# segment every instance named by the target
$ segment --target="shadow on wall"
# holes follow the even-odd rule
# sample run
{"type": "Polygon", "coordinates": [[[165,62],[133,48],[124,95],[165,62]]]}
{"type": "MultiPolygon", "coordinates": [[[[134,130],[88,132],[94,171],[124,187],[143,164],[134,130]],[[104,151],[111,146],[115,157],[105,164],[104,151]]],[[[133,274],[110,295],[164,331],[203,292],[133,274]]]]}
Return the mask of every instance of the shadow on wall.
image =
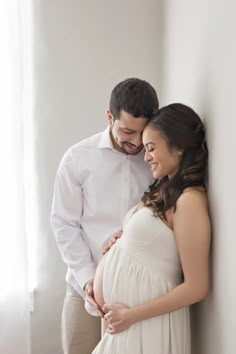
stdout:
{"type": "Polygon", "coordinates": [[[220,311],[216,311],[220,308],[220,303],[217,299],[214,291],[214,285],[213,278],[214,280],[213,268],[214,270],[213,262],[214,264],[213,249],[214,245],[212,240],[211,254],[210,263],[210,292],[207,298],[202,302],[195,304],[191,306],[191,322],[192,344],[192,354],[203,354],[201,353],[215,354],[212,347],[210,347],[210,343],[214,343],[217,338],[217,353],[224,354],[222,337],[222,329],[221,327],[223,322],[220,319],[220,311]],[[208,328],[206,322],[204,322],[204,318],[206,318],[206,313],[209,320],[208,323],[211,323],[211,328],[208,328]],[[199,342],[199,338],[201,339],[199,342]]]}

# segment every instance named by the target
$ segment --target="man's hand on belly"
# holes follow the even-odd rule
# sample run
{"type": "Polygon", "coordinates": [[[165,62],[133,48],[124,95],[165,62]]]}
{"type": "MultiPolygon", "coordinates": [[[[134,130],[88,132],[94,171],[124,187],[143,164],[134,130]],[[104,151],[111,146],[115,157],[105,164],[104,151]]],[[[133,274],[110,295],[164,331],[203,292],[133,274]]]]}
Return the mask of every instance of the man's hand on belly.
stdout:
{"type": "Polygon", "coordinates": [[[122,235],[123,231],[121,231],[123,230],[119,231],[111,236],[111,238],[108,243],[108,244],[103,251],[103,255],[105,255],[116,242],[118,238],[119,239],[122,235]]]}
{"type": "Polygon", "coordinates": [[[90,305],[94,307],[99,313],[102,316],[100,317],[104,317],[104,314],[102,310],[95,300],[94,298],[93,283],[93,281],[95,280],[91,279],[86,284],[84,289],[86,294],[86,301],[90,303],[90,305]]]}

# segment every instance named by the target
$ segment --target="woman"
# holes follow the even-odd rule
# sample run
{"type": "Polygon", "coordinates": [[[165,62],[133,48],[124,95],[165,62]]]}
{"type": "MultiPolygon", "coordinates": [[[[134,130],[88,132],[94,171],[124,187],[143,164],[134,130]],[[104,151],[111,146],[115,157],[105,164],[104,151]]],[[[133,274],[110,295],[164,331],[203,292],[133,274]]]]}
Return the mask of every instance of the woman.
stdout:
{"type": "Polygon", "coordinates": [[[188,306],[205,298],[208,292],[208,263],[210,239],[211,232],[205,183],[207,163],[207,149],[203,125],[197,114],[190,108],[181,104],[172,104],[159,110],[145,129],[143,135],[143,144],[146,150],[145,160],[150,164],[155,182],[144,195],[141,202],[128,212],[124,221],[123,235],[103,258],[98,267],[94,283],[95,299],[103,308],[108,326],[107,332],[92,354],[190,354],[190,327],[188,306]],[[103,289],[100,285],[103,280],[103,289]]]}

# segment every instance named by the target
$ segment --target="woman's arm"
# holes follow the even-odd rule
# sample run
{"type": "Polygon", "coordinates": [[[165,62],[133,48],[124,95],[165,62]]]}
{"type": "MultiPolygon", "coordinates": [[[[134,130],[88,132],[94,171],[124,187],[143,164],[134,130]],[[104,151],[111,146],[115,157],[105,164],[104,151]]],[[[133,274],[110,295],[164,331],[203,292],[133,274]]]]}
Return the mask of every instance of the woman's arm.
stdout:
{"type": "Polygon", "coordinates": [[[109,333],[117,333],[126,329],[131,325],[135,323],[171,312],[199,301],[206,297],[208,292],[208,264],[211,230],[206,198],[204,193],[194,190],[190,190],[181,195],[177,202],[177,207],[176,211],[172,216],[173,228],[181,261],[184,277],[184,282],[167,293],[149,302],[129,309],[122,305],[118,304],[104,305],[104,312],[107,312],[105,317],[113,328],[109,333]]]}

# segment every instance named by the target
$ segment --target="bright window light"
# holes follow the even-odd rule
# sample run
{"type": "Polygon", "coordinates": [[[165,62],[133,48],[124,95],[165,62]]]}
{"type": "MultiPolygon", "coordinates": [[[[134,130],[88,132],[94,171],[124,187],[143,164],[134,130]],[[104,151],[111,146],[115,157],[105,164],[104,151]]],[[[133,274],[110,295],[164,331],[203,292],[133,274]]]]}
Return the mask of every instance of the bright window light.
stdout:
{"type": "Polygon", "coordinates": [[[30,54],[30,36],[32,36],[32,29],[26,11],[30,11],[29,5],[25,7],[23,30],[20,23],[19,6],[20,2],[12,0],[12,3],[1,2],[0,21],[0,94],[1,99],[0,110],[0,161],[1,165],[0,180],[0,210],[1,220],[0,243],[0,301],[2,302],[14,293],[20,292],[23,288],[29,286],[29,291],[33,291],[37,285],[35,260],[36,250],[36,225],[37,203],[35,195],[35,178],[34,173],[32,116],[33,96],[30,68],[32,68],[30,54]]]}

